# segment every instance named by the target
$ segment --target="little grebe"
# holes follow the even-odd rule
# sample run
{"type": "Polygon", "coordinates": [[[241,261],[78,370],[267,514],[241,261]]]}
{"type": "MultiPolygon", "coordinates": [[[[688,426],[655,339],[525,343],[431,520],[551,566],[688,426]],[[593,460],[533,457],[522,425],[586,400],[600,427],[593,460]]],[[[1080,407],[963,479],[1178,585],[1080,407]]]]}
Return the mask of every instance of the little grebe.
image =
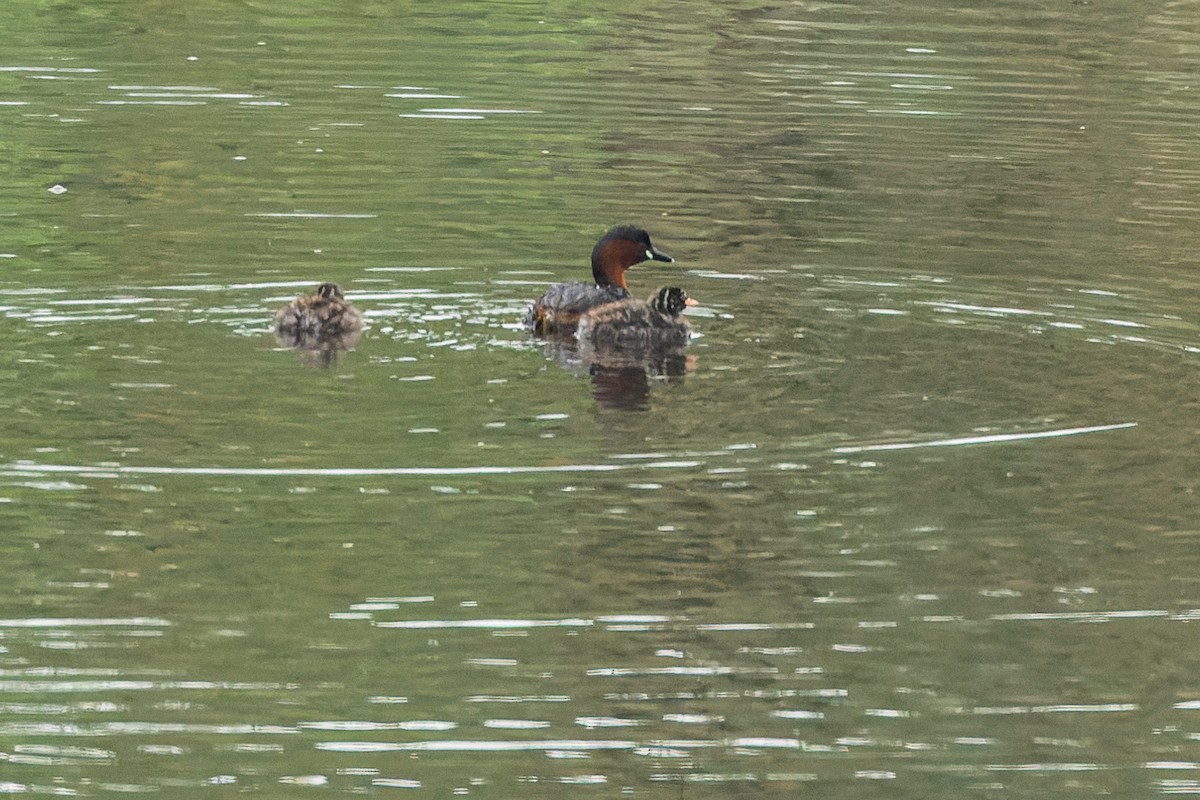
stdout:
{"type": "Polygon", "coordinates": [[[594,284],[578,282],[553,284],[530,308],[524,320],[525,327],[536,334],[569,334],[573,332],[582,314],[599,305],[630,298],[623,273],[630,267],[650,259],[671,263],[673,258],[654,247],[646,231],[636,226],[624,225],[609,230],[596,244],[591,255],[594,284]]]}
{"type": "Polygon", "coordinates": [[[293,338],[298,337],[311,338],[337,337],[360,331],[362,327],[362,317],[354,307],[346,301],[340,287],[333,283],[322,283],[315,293],[297,298],[278,310],[274,322],[276,334],[293,338]]]}
{"type": "Polygon", "coordinates": [[[696,304],[683,289],[676,287],[662,287],[645,302],[629,299],[608,303],[588,310],[579,320],[577,335],[580,341],[598,350],[661,350],[683,348],[689,340],[690,326],[680,315],[687,306],[696,304]]]}

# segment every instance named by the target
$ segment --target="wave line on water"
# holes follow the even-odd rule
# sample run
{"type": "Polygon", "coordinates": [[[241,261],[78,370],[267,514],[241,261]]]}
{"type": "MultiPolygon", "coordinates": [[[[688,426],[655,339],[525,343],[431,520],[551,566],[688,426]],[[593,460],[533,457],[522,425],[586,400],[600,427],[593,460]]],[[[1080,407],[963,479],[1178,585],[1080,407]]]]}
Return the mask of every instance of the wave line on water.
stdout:
{"type": "Polygon", "coordinates": [[[687,468],[699,466],[704,462],[688,460],[662,461],[645,464],[581,464],[536,466],[522,465],[506,466],[486,465],[462,467],[303,468],[237,467],[162,467],[150,466],[45,464],[29,461],[20,461],[0,464],[0,475],[9,477],[40,473],[68,474],[80,476],[152,475],[251,477],[376,477],[399,476],[457,476],[523,474],[611,472],[652,468],[657,469],[687,468]]]}
{"type": "Polygon", "coordinates": [[[647,747],[689,750],[724,747],[729,748],[741,748],[746,747],[796,750],[803,746],[799,739],[784,737],[742,737],[726,739],[656,740],[644,743],[631,740],[609,739],[476,740],[429,740],[404,742],[350,741],[317,742],[315,746],[317,750],[357,753],[396,752],[484,752],[551,751],[576,752],[615,750],[635,750],[647,747]]]}
{"type": "Polygon", "coordinates": [[[26,618],[0,619],[0,629],[7,628],[51,628],[74,627],[119,626],[140,627],[166,627],[172,624],[169,620],[150,617],[131,617],[129,618],[26,618]]]}
{"type": "Polygon", "coordinates": [[[1025,441],[1114,431],[1136,427],[1138,422],[1124,422],[1114,424],[1056,429],[1043,431],[959,437],[922,442],[900,442],[868,445],[845,446],[833,448],[833,452],[839,454],[849,454],[940,447],[963,446],[1025,441]]]}
{"type": "Polygon", "coordinates": [[[432,741],[396,742],[335,741],[315,743],[316,750],[361,753],[398,751],[403,752],[491,752],[514,751],[586,751],[609,750],[632,750],[639,746],[637,742],[625,740],[538,740],[524,741],[502,740],[434,740],[432,741]]]}
{"type": "MultiPolygon", "coordinates": [[[[112,464],[89,465],[51,464],[22,460],[0,464],[0,477],[19,477],[34,474],[68,474],[78,476],[110,477],[128,475],[255,477],[352,477],[455,476],[575,473],[601,473],[653,469],[687,469],[703,466],[704,461],[695,459],[664,459],[659,461],[600,464],[533,465],[482,465],[459,467],[438,467],[428,466],[367,468],[359,467],[308,468],[195,466],[191,467],[147,466],[112,464]]],[[[868,445],[851,445],[832,448],[830,452],[838,455],[1028,441],[1114,431],[1137,427],[1136,421],[1103,425],[1065,428],[1043,431],[958,437],[921,442],[897,442],[868,445]]]]}
{"type": "Polygon", "coordinates": [[[246,217],[275,218],[320,219],[376,219],[378,214],[371,213],[333,213],[297,211],[293,212],[254,212],[242,214],[246,217]]]}
{"type": "Polygon", "coordinates": [[[431,629],[465,628],[508,629],[551,627],[590,627],[595,624],[593,620],[577,618],[571,619],[536,620],[530,619],[480,619],[458,620],[408,620],[374,622],[375,627],[386,628],[431,629]]]}

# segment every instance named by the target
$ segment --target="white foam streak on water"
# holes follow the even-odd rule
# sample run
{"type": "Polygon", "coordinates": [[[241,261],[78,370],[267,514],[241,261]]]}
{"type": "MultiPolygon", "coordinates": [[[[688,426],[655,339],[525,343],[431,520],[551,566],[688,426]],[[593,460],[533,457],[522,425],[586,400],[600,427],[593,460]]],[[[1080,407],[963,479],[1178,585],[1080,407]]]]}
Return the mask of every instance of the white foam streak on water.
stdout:
{"type": "Polygon", "coordinates": [[[915,305],[922,305],[945,311],[963,311],[977,313],[993,314],[999,316],[1006,316],[1019,315],[1045,317],[1053,316],[1052,312],[1047,312],[1011,307],[990,307],[981,305],[946,301],[940,302],[919,302],[915,305]]]}
{"type": "Polygon", "coordinates": [[[190,97],[197,98],[222,99],[253,99],[261,96],[244,93],[225,93],[217,91],[203,92],[204,91],[170,92],[131,91],[126,94],[130,97],[163,98],[190,97]]]}
{"type": "Polygon", "coordinates": [[[1172,616],[1171,612],[1164,610],[1117,610],[1115,611],[1015,613],[994,615],[991,619],[999,621],[1102,621],[1118,619],[1167,618],[1172,616]]]}
{"type": "Polygon", "coordinates": [[[398,116],[402,118],[421,119],[461,120],[483,120],[487,118],[483,115],[461,114],[438,114],[424,113],[420,114],[412,113],[410,114],[399,114],[398,116]]]}
{"type": "MultiPolygon", "coordinates": [[[[439,629],[482,629],[495,630],[541,628],[589,628],[603,622],[608,630],[630,630],[656,624],[673,623],[675,627],[681,627],[710,632],[722,632],[808,630],[815,626],[810,622],[782,623],[692,623],[683,618],[675,618],[657,615],[639,615],[635,616],[602,616],[595,619],[583,618],[569,618],[538,620],[532,619],[465,619],[459,620],[429,619],[386,621],[373,623],[375,627],[418,630],[439,629]]],[[[329,616],[335,619],[369,619],[370,615],[365,613],[351,615],[335,612],[329,616]]],[[[393,610],[396,606],[374,608],[358,608],[363,604],[354,604],[354,611],[393,610]]]]}
{"type": "Polygon", "coordinates": [[[158,618],[134,617],[132,618],[39,618],[17,619],[0,619],[0,629],[7,628],[52,628],[75,627],[105,627],[114,626],[137,627],[165,627],[173,624],[168,620],[158,618]]]}
{"type": "Polygon", "coordinates": [[[381,622],[375,623],[375,627],[386,628],[426,629],[457,628],[515,629],[542,627],[590,627],[595,623],[591,620],[584,619],[533,620],[520,619],[475,619],[471,620],[412,620],[381,622]]]}
{"type": "Polygon", "coordinates": [[[14,693],[25,694],[119,691],[176,691],[181,690],[204,691],[248,691],[253,692],[286,690],[289,685],[276,683],[225,682],[203,681],[155,681],[126,679],[128,680],[82,680],[72,681],[0,680],[0,694],[14,693]]]}
{"type": "Polygon", "coordinates": [[[58,73],[97,73],[102,71],[94,68],[73,68],[42,66],[0,66],[0,72],[35,72],[58,73]]]}
{"type": "Polygon", "coordinates": [[[0,475],[26,475],[30,473],[44,473],[104,476],[127,474],[158,475],[203,475],[257,477],[284,476],[438,476],[609,472],[644,468],[667,469],[696,467],[702,463],[693,461],[671,461],[640,465],[587,464],[540,466],[409,467],[373,468],[257,468],[120,466],[96,466],[47,464],[19,461],[0,466],[0,475]]]}
{"type": "Polygon", "coordinates": [[[299,728],[289,726],[246,723],[213,724],[191,723],[169,723],[133,721],[84,724],[64,723],[10,723],[0,726],[0,735],[13,736],[45,736],[58,735],[88,737],[119,735],[137,736],[159,734],[181,734],[248,735],[252,734],[267,735],[295,734],[300,732],[299,728]]]}
{"type": "MultiPolygon", "coordinates": [[[[358,476],[450,476],[520,474],[613,472],[634,469],[687,469],[703,466],[704,462],[692,460],[664,460],[642,464],[584,464],[539,466],[519,465],[504,466],[486,465],[458,467],[305,468],[169,467],[114,465],[84,465],[44,464],[28,461],[18,461],[0,465],[0,476],[26,476],[32,474],[70,474],[78,476],[149,475],[205,475],[250,477],[297,476],[353,477],[358,476]]],[[[923,442],[900,442],[872,445],[855,445],[832,448],[831,452],[838,455],[872,452],[1029,441],[1129,429],[1137,426],[1136,421],[1105,425],[1067,428],[1043,431],[961,437],[923,442]]]]}
{"type": "Polygon", "coordinates": [[[425,108],[420,110],[427,114],[468,115],[505,114],[539,114],[543,112],[536,110],[504,109],[449,108],[444,109],[434,108],[425,108]]]}
{"type": "Polygon", "coordinates": [[[81,306],[104,305],[102,306],[141,304],[153,302],[153,298],[133,297],[120,297],[116,298],[75,299],[63,300],[55,300],[47,301],[47,305],[58,306],[81,306]]]}
{"type": "Polygon", "coordinates": [[[586,675],[593,677],[667,676],[718,676],[741,675],[774,675],[779,673],[778,668],[768,667],[758,668],[750,667],[704,666],[690,667],[680,666],[676,667],[640,668],[611,667],[590,669],[586,671],[586,675]]]}
{"type": "Polygon", "coordinates": [[[1113,431],[1137,427],[1137,422],[1125,422],[1116,424],[1058,429],[1045,431],[1005,434],[994,434],[937,440],[926,442],[901,442],[873,445],[835,447],[832,452],[844,454],[939,447],[959,446],[1027,441],[1113,431]]]}
{"type": "Polygon", "coordinates": [[[315,745],[318,750],[346,752],[386,752],[390,751],[411,752],[419,751],[430,752],[479,752],[556,750],[571,751],[610,750],[632,750],[640,745],[636,742],[620,740],[554,740],[518,741],[451,740],[402,743],[380,742],[319,742],[315,745]]]}
{"type": "Polygon", "coordinates": [[[109,90],[120,91],[159,91],[182,92],[215,92],[219,91],[219,87],[179,85],[149,85],[135,84],[125,85],[117,84],[108,86],[109,90]]]}
{"type": "Polygon", "coordinates": [[[626,740],[573,740],[569,739],[521,741],[479,740],[445,740],[410,742],[318,742],[315,749],[344,752],[492,752],[515,751],[552,751],[633,750],[649,746],[655,748],[669,748],[683,750],[722,748],[800,749],[802,745],[798,739],[776,737],[748,737],[725,740],[667,740],[642,743],[626,740]]]}
{"type": "Polygon", "coordinates": [[[247,289],[302,287],[314,287],[314,281],[266,281],[262,282],[225,284],[173,284],[147,288],[161,291],[210,292],[247,289]]]}
{"type": "MultiPolygon", "coordinates": [[[[35,313],[26,317],[30,322],[39,324],[52,323],[62,323],[69,322],[73,323],[97,321],[124,321],[137,319],[137,315],[129,314],[115,314],[109,315],[97,314],[62,315],[35,313]]],[[[19,318],[24,315],[13,314],[19,318]]]]}
{"type": "Polygon", "coordinates": [[[452,730],[459,726],[456,722],[436,720],[422,720],[395,722],[384,722],[353,720],[329,720],[327,721],[302,722],[297,727],[304,729],[330,731],[355,732],[390,730],[429,731],[443,731],[452,730]]]}
{"type": "Polygon", "coordinates": [[[376,219],[378,214],[371,213],[327,213],[299,211],[295,212],[249,212],[242,215],[246,217],[271,218],[327,219],[376,219]]]}
{"type": "Polygon", "coordinates": [[[995,772],[1069,772],[1094,771],[1107,768],[1097,764],[1087,763],[1031,763],[1027,764],[1003,765],[989,765],[985,769],[995,772]]]}

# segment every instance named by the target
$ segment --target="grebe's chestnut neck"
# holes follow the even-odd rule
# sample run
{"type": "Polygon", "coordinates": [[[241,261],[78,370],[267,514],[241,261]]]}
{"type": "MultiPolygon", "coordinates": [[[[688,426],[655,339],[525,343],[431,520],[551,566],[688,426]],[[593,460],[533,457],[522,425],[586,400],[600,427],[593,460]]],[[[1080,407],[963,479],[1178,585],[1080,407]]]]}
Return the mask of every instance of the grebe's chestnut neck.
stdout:
{"type": "Polygon", "coordinates": [[[631,266],[649,260],[655,260],[670,263],[673,258],[655,247],[651,241],[648,233],[642,228],[630,225],[622,225],[609,230],[595,245],[591,256],[593,277],[597,286],[614,286],[627,289],[623,273],[631,266]]]}

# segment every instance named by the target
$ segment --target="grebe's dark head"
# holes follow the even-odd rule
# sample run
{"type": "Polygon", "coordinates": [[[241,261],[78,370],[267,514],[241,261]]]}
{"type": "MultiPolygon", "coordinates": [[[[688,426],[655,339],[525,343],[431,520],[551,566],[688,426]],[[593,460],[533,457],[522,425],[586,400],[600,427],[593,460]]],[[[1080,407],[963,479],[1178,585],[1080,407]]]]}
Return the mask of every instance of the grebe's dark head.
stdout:
{"type": "Polygon", "coordinates": [[[597,286],[616,286],[627,288],[624,277],[625,270],[634,265],[651,259],[669,263],[674,260],[653,245],[647,232],[642,228],[630,225],[622,225],[609,230],[596,244],[592,253],[592,265],[593,277],[597,286]]]}

